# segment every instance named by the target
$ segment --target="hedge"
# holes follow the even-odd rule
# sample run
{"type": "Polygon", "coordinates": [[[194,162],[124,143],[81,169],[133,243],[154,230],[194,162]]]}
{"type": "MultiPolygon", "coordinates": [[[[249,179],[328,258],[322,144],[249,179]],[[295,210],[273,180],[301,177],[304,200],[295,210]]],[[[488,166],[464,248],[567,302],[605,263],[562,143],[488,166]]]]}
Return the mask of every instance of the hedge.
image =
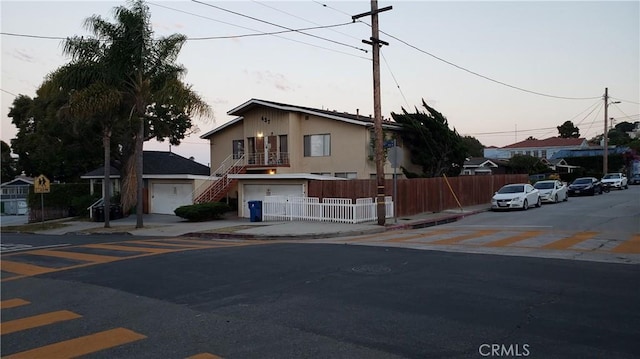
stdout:
{"type": "Polygon", "coordinates": [[[40,194],[34,192],[33,186],[30,187],[28,198],[28,204],[29,208],[41,208],[41,197],[45,208],[55,208],[68,209],[70,216],[84,216],[88,214],[87,207],[100,198],[99,194],[90,195],[90,185],[87,183],[66,183],[64,184],[51,184],[49,193],[40,194]]]}
{"type": "Polygon", "coordinates": [[[175,209],[174,212],[176,216],[187,219],[189,221],[193,222],[220,219],[224,214],[230,210],[230,206],[225,203],[219,202],[214,202],[212,203],[206,203],[182,206],[175,209]]]}

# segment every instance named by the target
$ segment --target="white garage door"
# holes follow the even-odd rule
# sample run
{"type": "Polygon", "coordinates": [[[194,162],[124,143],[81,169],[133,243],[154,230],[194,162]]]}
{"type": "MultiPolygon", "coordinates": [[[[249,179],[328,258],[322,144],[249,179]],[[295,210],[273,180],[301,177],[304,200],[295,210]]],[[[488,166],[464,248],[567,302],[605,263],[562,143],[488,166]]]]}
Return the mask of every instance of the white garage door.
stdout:
{"type": "Polygon", "coordinates": [[[304,196],[303,185],[301,184],[262,185],[252,184],[245,184],[243,187],[243,203],[242,210],[239,215],[245,218],[250,218],[250,213],[247,202],[256,200],[260,201],[264,200],[264,197],[268,195],[289,196],[295,196],[300,197],[304,196]]]}
{"type": "Polygon", "coordinates": [[[152,185],[151,213],[162,214],[175,214],[174,210],[178,207],[192,204],[192,196],[193,186],[190,184],[179,183],[175,184],[167,183],[156,183],[152,185]]]}

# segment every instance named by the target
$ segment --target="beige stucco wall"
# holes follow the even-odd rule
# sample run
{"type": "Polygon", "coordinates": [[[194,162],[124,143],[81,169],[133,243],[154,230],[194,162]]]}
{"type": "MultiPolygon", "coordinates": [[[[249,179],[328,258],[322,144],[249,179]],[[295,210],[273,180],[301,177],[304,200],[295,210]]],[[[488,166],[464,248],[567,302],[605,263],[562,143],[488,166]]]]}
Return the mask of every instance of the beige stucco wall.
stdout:
{"type": "Polygon", "coordinates": [[[215,175],[215,172],[226,158],[232,155],[233,151],[232,144],[234,140],[243,139],[243,127],[242,120],[209,137],[210,145],[211,171],[211,175],[215,175]]]}
{"type": "MultiPolygon", "coordinates": [[[[247,138],[256,137],[261,133],[265,138],[271,135],[287,135],[290,163],[289,167],[280,166],[275,168],[277,173],[329,173],[333,175],[338,172],[357,172],[357,179],[368,179],[376,173],[375,162],[369,158],[370,154],[369,150],[372,128],[317,116],[294,112],[288,112],[262,107],[255,107],[243,115],[245,119],[220,131],[209,137],[211,144],[211,162],[212,174],[225,159],[232,154],[232,140],[245,139],[245,152],[248,152],[247,138]],[[331,155],[319,157],[304,157],[304,135],[331,134],[331,155]]],[[[392,178],[393,168],[386,160],[384,170],[386,178],[392,178]]],[[[408,152],[404,156],[408,159],[408,152]]],[[[404,164],[409,162],[405,158],[404,164]]]]}

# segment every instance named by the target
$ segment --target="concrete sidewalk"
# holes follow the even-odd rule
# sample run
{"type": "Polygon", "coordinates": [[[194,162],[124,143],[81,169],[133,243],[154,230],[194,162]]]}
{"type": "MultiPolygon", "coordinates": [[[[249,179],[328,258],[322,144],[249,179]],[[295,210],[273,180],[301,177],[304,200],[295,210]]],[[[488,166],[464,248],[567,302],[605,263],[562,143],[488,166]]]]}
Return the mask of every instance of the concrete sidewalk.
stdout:
{"type": "Polygon", "coordinates": [[[356,224],[304,221],[284,221],[250,222],[247,218],[229,217],[221,220],[202,222],[188,222],[181,218],[173,215],[163,215],[151,214],[143,216],[143,228],[135,229],[136,217],[132,216],[110,221],[110,228],[104,228],[104,222],[94,222],[69,219],[56,221],[65,225],[64,227],[50,230],[34,232],[39,234],[56,235],[83,234],[128,234],[137,236],[166,237],[184,236],[210,238],[267,239],[313,239],[379,233],[390,230],[418,228],[453,222],[470,215],[487,211],[491,207],[487,204],[434,213],[424,213],[412,216],[398,218],[396,222],[393,218],[387,219],[385,226],[380,226],[375,222],[356,224]]]}

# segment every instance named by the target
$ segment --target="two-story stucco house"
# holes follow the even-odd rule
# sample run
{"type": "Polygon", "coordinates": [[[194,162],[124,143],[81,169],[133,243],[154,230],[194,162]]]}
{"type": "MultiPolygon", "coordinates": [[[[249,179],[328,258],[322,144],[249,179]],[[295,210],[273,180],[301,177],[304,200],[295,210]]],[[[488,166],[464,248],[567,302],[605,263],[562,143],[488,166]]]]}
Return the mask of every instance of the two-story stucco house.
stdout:
{"type": "MultiPolygon", "coordinates": [[[[342,112],[304,107],[257,99],[252,99],[227,112],[236,118],[200,136],[210,142],[212,176],[218,177],[212,186],[197,198],[196,202],[216,201],[228,196],[238,199],[240,216],[248,217],[247,201],[260,200],[267,195],[287,195],[306,196],[306,182],[313,179],[331,180],[375,178],[376,170],[373,151],[374,131],[374,121],[372,117],[342,112]]],[[[382,121],[386,139],[391,138],[391,133],[401,128],[392,121],[382,121]]],[[[387,160],[384,171],[387,178],[392,178],[394,171],[387,160]]]]}

